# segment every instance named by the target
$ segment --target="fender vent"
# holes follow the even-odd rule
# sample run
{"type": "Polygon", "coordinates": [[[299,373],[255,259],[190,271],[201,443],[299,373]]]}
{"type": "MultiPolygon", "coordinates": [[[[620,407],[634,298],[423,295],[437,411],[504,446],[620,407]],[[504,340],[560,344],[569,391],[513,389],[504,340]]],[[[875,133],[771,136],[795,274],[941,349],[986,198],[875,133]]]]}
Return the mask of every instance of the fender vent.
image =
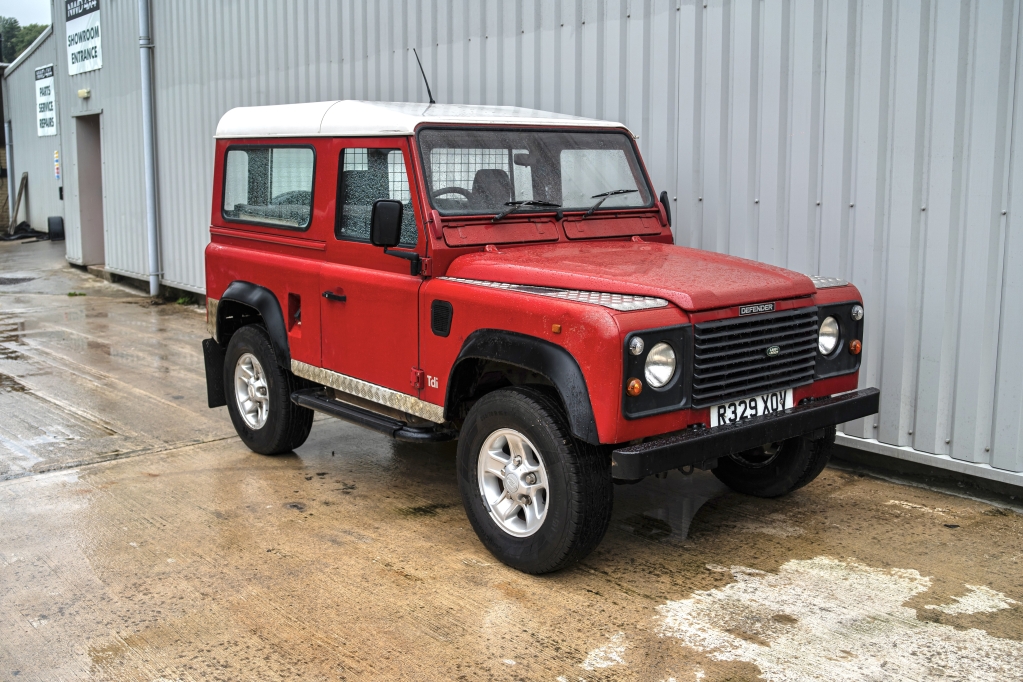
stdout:
{"type": "Polygon", "coordinates": [[[449,335],[452,321],[453,312],[453,308],[450,302],[439,300],[433,300],[431,308],[431,328],[434,334],[441,337],[446,337],[449,335]]]}

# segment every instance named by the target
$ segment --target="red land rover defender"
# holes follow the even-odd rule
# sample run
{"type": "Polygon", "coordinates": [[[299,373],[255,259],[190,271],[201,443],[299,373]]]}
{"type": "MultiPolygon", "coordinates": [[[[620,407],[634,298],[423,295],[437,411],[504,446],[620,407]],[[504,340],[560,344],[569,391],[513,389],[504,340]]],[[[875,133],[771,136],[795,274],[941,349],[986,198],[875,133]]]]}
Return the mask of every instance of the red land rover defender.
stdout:
{"type": "Polygon", "coordinates": [[[515,108],[341,101],[232,109],[218,123],[209,247],[205,250],[209,339],[203,341],[210,408],[226,404],[237,433],[250,449],[267,455],[293,450],[307,439],[315,409],[412,442],[457,439],[457,477],[466,513],[481,541],[500,561],[529,573],[551,572],[583,557],[600,542],[610,519],[614,481],[631,481],[673,469],[707,468],[735,491],[772,498],[813,481],[828,461],[837,424],[877,412],[878,390],[857,390],[864,313],[858,289],[844,281],[807,276],[757,262],[673,245],[668,195],[656,196],[630,132],[620,124],[515,108]]]}

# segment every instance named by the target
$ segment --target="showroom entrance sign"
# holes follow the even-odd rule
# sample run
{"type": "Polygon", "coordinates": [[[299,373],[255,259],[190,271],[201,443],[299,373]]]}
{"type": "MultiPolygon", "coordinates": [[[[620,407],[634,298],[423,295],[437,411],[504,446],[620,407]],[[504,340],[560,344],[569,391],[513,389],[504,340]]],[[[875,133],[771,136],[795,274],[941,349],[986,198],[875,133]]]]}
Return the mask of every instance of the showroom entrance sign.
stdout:
{"type": "Polygon", "coordinates": [[[65,0],[66,10],[66,25],[68,68],[69,76],[100,69],[102,65],[101,30],[100,23],[100,0],[65,0]]]}

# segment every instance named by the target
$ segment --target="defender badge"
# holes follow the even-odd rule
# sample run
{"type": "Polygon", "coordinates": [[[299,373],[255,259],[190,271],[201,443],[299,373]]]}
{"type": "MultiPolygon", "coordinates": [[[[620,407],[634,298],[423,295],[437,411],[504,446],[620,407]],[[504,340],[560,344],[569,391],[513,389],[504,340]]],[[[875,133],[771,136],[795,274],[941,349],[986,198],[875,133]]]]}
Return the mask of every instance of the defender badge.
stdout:
{"type": "Polygon", "coordinates": [[[775,345],[769,347],[766,351],[766,355],[769,357],[775,357],[779,355],[781,350],[779,346],[775,345]]]}
{"type": "Polygon", "coordinates": [[[771,302],[772,303],[765,303],[739,306],[739,316],[771,312],[775,312],[775,303],[771,302]]]}

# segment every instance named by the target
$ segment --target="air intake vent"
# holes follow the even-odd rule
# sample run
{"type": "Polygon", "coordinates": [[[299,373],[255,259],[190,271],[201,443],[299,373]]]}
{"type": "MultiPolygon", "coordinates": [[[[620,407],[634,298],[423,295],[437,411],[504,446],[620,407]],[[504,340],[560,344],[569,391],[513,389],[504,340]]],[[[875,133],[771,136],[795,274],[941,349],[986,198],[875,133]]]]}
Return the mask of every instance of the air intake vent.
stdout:
{"type": "Polygon", "coordinates": [[[446,337],[449,335],[452,321],[453,311],[451,303],[443,300],[434,300],[431,307],[431,328],[434,334],[441,337],[446,337]]]}
{"type": "Polygon", "coordinates": [[[783,312],[722,320],[697,324],[694,329],[694,355],[692,403],[694,407],[706,407],[739,398],[755,396],[779,389],[808,384],[813,382],[817,343],[817,307],[808,307],[783,312]]]}

